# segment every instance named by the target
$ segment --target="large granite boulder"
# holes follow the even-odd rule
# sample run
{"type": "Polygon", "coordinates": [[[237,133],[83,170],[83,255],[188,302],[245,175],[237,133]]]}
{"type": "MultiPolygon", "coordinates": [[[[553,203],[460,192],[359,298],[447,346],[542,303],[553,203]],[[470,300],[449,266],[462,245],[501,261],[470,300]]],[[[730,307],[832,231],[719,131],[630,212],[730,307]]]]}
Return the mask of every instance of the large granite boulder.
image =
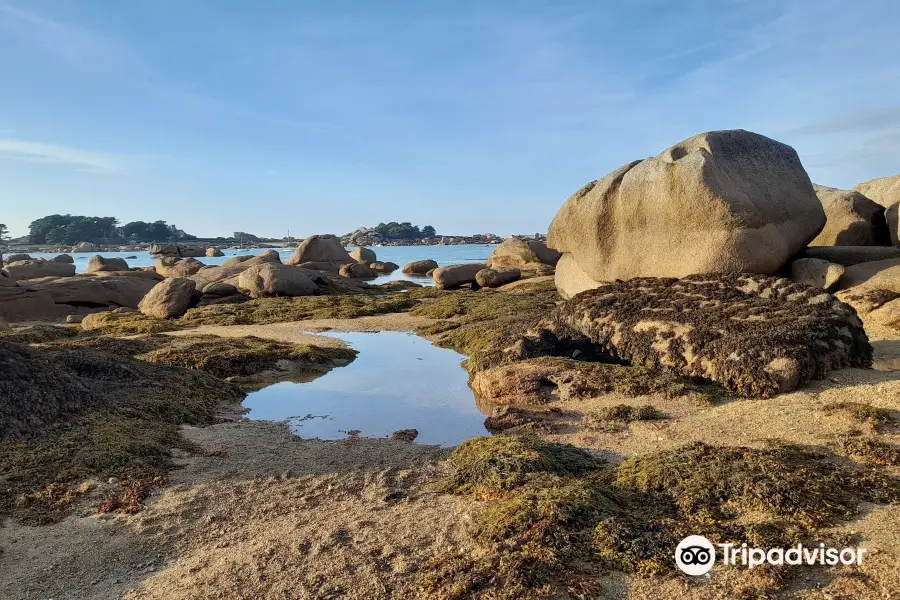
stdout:
{"type": "Polygon", "coordinates": [[[303,241],[298,247],[292,256],[287,262],[288,265],[301,265],[308,262],[331,263],[336,265],[335,272],[339,269],[340,265],[355,262],[335,235],[327,235],[313,235],[303,241]]]}
{"type": "Polygon", "coordinates": [[[179,256],[178,245],[173,243],[154,243],[149,246],[148,251],[152,256],[166,256],[175,257],[179,256]]]}
{"type": "Polygon", "coordinates": [[[482,263],[469,263],[446,266],[435,269],[433,276],[435,286],[439,289],[452,289],[457,288],[463,285],[476,283],[476,277],[479,271],[488,267],[482,263]]]}
{"type": "Polygon", "coordinates": [[[438,268],[438,263],[431,259],[426,259],[424,260],[414,261],[407,264],[402,268],[402,273],[412,275],[427,275],[429,271],[433,270],[438,268]]]}
{"type": "Polygon", "coordinates": [[[557,251],[547,248],[543,241],[533,240],[522,240],[511,236],[495,248],[487,262],[488,267],[494,269],[513,267],[522,267],[528,264],[539,263],[551,265],[556,265],[561,255],[557,251]]]}
{"type": "Polygon", "coordinates": [[[868,198],[885,208],[889,207],[900,202],[900,175],[879,178],[858,184],[853,189],[861,193],[868,198]]]}
{"type": "Polygon", "coordinates": [[[819,185],[814,185],[817,196],[823,206],[827,219],[824,229],[809,245],[814,246],[881,246],[891,244],[885,219],[885,209],[859,192],[837,189],[819,185]]]}
{"type": "Polygon", "coordinates": [[[104,271],[128,271],[129,267],[126,261],[121,258],[105,258],[99,255],[95,255],[91,257],[85,270],[86,275],[87,274],[104,271]]]}
{"type": "Polygon", "coordinates": [[[683,278],[639,278],[607,284],[577,295],[559,308],[552,322],[561,336],[583,336],[596,349],[632,365],[672,370],[683,375],[714,381],[744,396],[765,397],[792,390],[813,379],[823,378],[831,369],[871,366],[873,351],[862,325],[854,310],[827,293],[780,278],[753,274],[704,274],[683,278]]]}
{"type": "Polygon", "coordinates": [[[74,259],[71,255],[67,254],[60,254],[52,259],[52,262],[65,263],[70,264],[74,263],[74,259]]]}
{"type": "Polygon", "coordinates": [[[240,273],[237,280],[237,287],[252,298],[279,296],[305,296],[319,293],[319,289],[308,271],[299,267],[280,264],[280,263],[269,262],[267,263],[254,265],[240,273]]]}
{"type": "Polygon", "coordinates": [[[224,253],[217,247],[210,247],[206,249],[205,256],[208,257],[223,257],[224,253]]]}
{"type": "Polygon", "coordinates": [[[5,257],[4,260],[5,263],[9,263],[34,260],[29,254],[23,253],[18,253],[16,254],[11,254],[5,257]]]}
{"type": "Polygon", "coordinates": [[[518,280],[521,276],[520,269],[513,267],[496,269],[491,268],[483,269],[476,274],[476,281],[481,287],[490,288],[496,288],[508,283],[518,280]]]}
{"type": "Polygon", "coordinates": [[[399,265],[390,261],[386,262],[375,261],[368,265],[374,272],[379,273],[383,273],[387,274],[391,273],[399,268],[399,265]]]}
{"type": "Polygon", "coordinates": [[[75,275],[76,268],[74,264],[63,263],[41,259],[32,259],[5,263],[1,273],[12,280],[27,280],[48,277],[70,277],[75,275]]]}
{"type": "Polygon", "coordinates": [[[175,277],[186,278],[196,274],[206,266],[202,263],[194,258],[162,257],[156,260],[155,268],[156,272],[164,277],[175,277]]]}
{"type": "Polygon", "coordinates": [[[268,250],[256,256],[241,256],[229,258],[222,265],[202,269],[190,277],[197,285],[197,289],[203,289],[212,282],[226,282],[237,286],[237,277],[244,271],[254,266],[266,264],[274,264],[281,265],[280,257],[276,251],[268,250]]]}
{"type": "Polygon", "coordinates": [[[64,315],[68,311],[63,307],[56,305],[51,295],[43,290],[37,290],[18,285],[8,278],[0,276],[0,316],[9,322],[15,322],[49,318],[64,315]]]}
{"type": "MultiPolygon", "coordinates": [[[[795,151],[791,147],[758,134],[740,130],[701,133],[670,148],[658,156],[624,165],[600,180],[589,183],[567,200],[550,225],[547,246],[570,255],[578,271],[597,284],[606,281],[625,280],[637,277],[681,277],[696,273],[716,272],[773,274],[820,233],[826,222],[825,212],[795,151]]],[[[571,267],[561,275],[557,264],[558,287],[565,296],[574,295],[567,282],[581,276],[573,276],[571,267]]]]}
{"type": "Polygon", "coordinates": [[[48,293],[54,302],[59,305],[90,307],[107,307],[112,305],[136,308],[144,296],[157,285],[158,280],[147,277],[119,275],[115,273],[108,273],[108,276],[80,276],[48,280],[38,283],[28,282],[29,289],[48,293]]]}
{"type": "Polygon", "coordinates": [[[368,265],[376,261],[377,259],[376,253],[371,249],[364,247],[357,247],[349,253],[350,257],[359,264],[368,265]]]}
{"type": "Polygon", "coordinates": [[[831,289],[840,279],[843,275],[846,269],[843,265],[828,262],[820,259],[812,258],[802,258],[792,262],[791,267],[791,280],[797,283],[827,290],[831,289]]]}
{"type": "Polygon", "coordinates": [[[339,270],[339,275],[349,278],[368,279],[374,279],[377,275],[367,264],[357,263],[347,263],[349,264],[342,265],[339,270]]]}
{"type": "Polygon", "coordinates": [[[157,318],[167,319],[181,316],[187,311],[196,289],[196,283],[192,280],[184,278],[167,278],[153,287],[139,303],[138,308],[142,314],[157,318]]]}

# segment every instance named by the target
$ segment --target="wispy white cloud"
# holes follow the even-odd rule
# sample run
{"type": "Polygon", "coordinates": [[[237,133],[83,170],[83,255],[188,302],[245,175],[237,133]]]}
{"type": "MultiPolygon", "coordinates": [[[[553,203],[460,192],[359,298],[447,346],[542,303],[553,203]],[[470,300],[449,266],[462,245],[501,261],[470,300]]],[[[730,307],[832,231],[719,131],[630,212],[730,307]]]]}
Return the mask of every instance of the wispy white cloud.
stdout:
{"type": "Polygon", "coordinates": [[[53,59],[83,70],[92,71],[127,68],[129,59],[128,54],[123,47],[107,37],[91,29],[55,20],[42,15],[7,4],[0,3],[0,33],[5,33],[53,59]]]}
{"type": "Polygon", "coordinates": [[[113,173],[120,172],[123,167],[123,162],[120,157],[108,154],[95,152],[73,147],[14,139],[0,139],[0,159],[15,160],[71,167],[98,173],[113,173]]]}

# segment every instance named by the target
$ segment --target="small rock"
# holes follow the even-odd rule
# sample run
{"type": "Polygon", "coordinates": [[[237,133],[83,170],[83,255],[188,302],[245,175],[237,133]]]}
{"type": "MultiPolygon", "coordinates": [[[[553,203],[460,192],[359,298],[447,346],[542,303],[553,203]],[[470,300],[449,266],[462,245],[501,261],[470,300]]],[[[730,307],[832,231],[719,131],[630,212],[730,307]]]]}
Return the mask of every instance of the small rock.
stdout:
{"type": "Polygon", "coordinates": [[[67,323],[76,324],[81,323],[84,317],[84,315],[69,315],[65,318],[67,323]]]}
{"type": "Polygon", "coordinates": [[[391,434],[391,439],[409,442],[413,442],[417,437],[419,433],[417,429],[405,429],[396,431],[391,434]]]}

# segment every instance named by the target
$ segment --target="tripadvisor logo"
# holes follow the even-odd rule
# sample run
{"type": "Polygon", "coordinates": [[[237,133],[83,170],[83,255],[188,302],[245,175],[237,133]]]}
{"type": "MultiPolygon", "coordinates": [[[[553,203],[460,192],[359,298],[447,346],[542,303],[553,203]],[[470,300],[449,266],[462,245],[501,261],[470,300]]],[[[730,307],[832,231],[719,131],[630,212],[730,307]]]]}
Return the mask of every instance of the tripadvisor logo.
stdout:
{"type": "Polygon", "coordinates": [[[675,562],[679,569],[688,575],[697,576],[703,575],[710,571],[715,563],[716,555],[714,545],[705,536],[691,535],[682,540],[675,549],[675,562]]]}
{"type": "MultiPolygon", "coordinates": [[[[863,556],[868,551],[864,548],[839,548],[827,547],[822,542],[818,546],[806,547],[801,544],[788,548],[774,548],[766,550],[758,548],[750,548],[746,543],[739,545],[732,543],[717,544],[721,552],[720,556],[722,564],[733,566],[744,566],[750,569],[764,564],[775,565],[815,565],[834,566],[839,564],[846,565],[861,565],[863,556]]],[[[675,563],[681,571],[692,576],[704,575],[711,570],[717,559],[716,547],[704,536],[692,535],[682,540],[675,549],[675,563]]]]}

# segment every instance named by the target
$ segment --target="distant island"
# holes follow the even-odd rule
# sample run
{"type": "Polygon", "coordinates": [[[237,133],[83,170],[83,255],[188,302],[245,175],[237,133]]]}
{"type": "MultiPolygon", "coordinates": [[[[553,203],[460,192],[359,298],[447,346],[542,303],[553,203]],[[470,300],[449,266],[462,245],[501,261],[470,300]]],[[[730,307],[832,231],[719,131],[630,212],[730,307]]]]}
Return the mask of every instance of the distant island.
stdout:
{"type": "MultiPolygon", "coordinates": [[[[294,246],[303,239],[293,237],[271,238],[237,230],[229,236],[200,238],[162,220],[150,222],[137,221],[121,224],[116,217],[53,214],[37,219],[29,224],[29,234],[18,238],[9,238],[7,226],[0,224],[0,248],[54,247],[59,249],[85,244],[99,250],[140,249],[136,247],[156,243],[201,244],[216,246],[294,246]]],[[[477,244],[499,244],[505,238],[492,233],[465,235],[439,234],[432,225],[417,226],[409,222],[383,222],[373,227],[361,227],[339,237],[345,246],[442,245],[477,244]]],[[[514,236],[515,237],[541,239],[543,234],[514,236]]]]}

